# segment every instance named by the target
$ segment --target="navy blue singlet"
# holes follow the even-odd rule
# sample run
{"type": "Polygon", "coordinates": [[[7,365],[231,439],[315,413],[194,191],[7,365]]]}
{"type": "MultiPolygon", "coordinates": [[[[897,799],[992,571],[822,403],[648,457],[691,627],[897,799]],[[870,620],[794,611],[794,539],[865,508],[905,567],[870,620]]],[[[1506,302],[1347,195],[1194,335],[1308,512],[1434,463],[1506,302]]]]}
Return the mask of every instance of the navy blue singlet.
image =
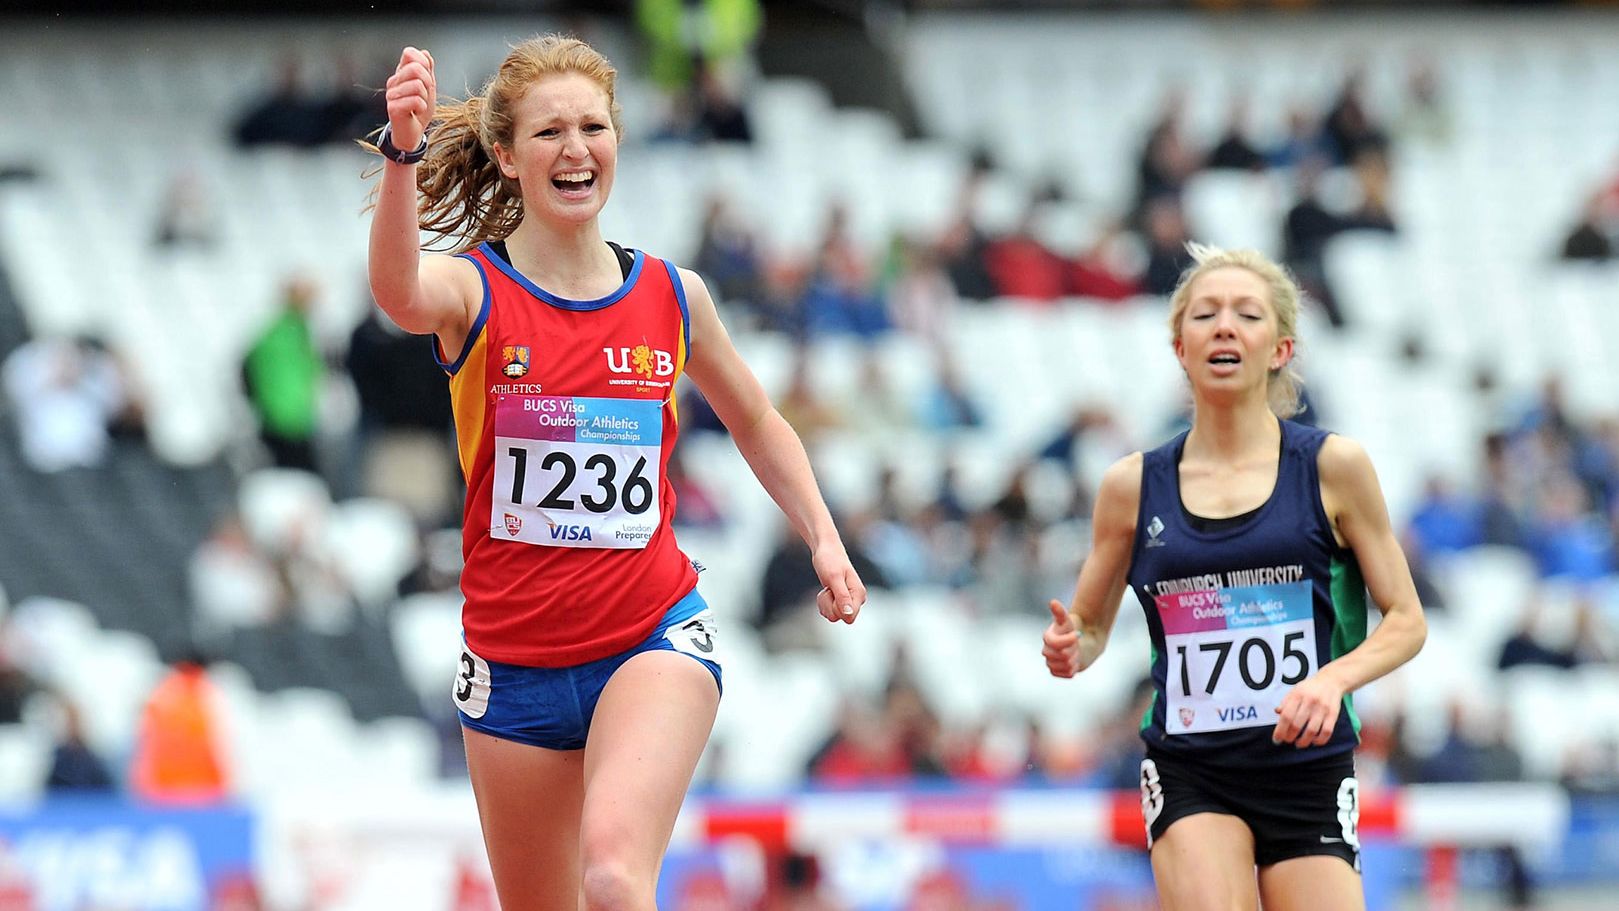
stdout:
{"type": "Polygon", "coordinates": [[[1282,419],[1282,441],[1277,480],[1268,501],[1246,516],[1210,522],[1191,515],[1182,504],[1178,469],[1187,433],[1144,455],[1138,518],[1128,582],[1143,606],[1151,637],[1155,700],[1140,724],[1142,739],[1153,749],[1220,765],[1284,765],[1352,750],[1359,740],[1359,723],[1348,694],[1329,743],[1305,749],[1271,743],[1278,705],[1291,687],[1359,644],[1366,636],[1367,602],[1363,578],[1352,551],[1338,546],[1321,502],[1317,457],[1327,432],[1282,419]]]}

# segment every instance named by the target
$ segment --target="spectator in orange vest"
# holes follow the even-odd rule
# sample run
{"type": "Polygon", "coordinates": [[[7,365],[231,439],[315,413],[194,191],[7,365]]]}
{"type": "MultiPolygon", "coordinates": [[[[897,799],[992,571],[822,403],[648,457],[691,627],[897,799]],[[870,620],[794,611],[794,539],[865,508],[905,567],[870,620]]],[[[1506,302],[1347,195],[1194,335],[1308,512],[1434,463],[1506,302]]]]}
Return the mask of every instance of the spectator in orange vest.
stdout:
{"type": "Polygon", "coordinates": [[[170,673],[156,686],[143,709],[130,776],[131,791],[139,798],[161,803],[208,803],[223,800],[231,788],[223,746],[218,692],[207,676],[203,657],[191,652],[174,661],[170,673]]]}

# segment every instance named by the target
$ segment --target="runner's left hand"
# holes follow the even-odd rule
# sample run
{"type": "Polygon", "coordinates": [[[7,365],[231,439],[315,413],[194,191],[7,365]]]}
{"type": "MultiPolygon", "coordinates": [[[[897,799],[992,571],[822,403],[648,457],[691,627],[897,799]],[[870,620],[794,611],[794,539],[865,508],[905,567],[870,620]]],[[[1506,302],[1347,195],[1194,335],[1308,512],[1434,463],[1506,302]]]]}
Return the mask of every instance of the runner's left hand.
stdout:
{"type": "Polygon", "coordinates": [[[1291,744],[1299,748],[1325,745],[1332,736],[1345,692],[1327,673],[1319,672],[1295,686],[1284,698],[1280,706],[1276,709],[1279,719],[1273,733],[1273,742],[1280,744],[1291,744]]]}
{"type": "Polygon", "coordinates": [[[817,551],[813,558],[814,569],[823,586],[816,598],[817,607],[821,615],[831,622],[841,621],[850,625],[854,622],[866,600],[867,591],[842,546],[817,551]]]}

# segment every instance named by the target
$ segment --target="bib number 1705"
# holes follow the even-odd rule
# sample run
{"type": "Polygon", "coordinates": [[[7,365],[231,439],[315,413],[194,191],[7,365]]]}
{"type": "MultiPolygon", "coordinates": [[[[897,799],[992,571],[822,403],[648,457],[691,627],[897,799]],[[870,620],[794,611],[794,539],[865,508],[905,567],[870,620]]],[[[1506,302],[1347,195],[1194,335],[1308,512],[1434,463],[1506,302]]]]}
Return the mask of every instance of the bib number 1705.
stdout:
{"type": "MultiPolygon", "coordinates": [[[[1248,689],[1257,692],[1269,689],[1281,672],[1280,683],[1293,686],[1307,678],[1311,670],[1309,656],[1297,646],[1304,641],[1306,634],[1300,630],[1285,633],[1282,640],[1280,657],[1273,649],[1271,642],[1259,637],[1246,639],[1239,644],[1228,640],[1205,641],[1195,644],[1199,656],[1214,655],[1206,680],[1202,682],[1202,695],[1212,695],[1219,689],[1233,651],[1236,658],[1236,672],[1248,689]]],[[[1182,696],[1193,696],[1193,677],[1188,656],[1188,644],[1177,644],[1176,649],[1180,671],[1179,680],[1182,696]]]]}

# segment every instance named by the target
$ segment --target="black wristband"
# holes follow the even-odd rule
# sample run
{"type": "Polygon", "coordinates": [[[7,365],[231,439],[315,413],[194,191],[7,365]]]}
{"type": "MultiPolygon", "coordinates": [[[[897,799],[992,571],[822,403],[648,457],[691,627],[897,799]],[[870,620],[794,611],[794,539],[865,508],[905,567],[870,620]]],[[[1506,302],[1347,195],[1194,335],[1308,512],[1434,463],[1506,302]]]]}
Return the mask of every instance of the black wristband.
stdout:
{"type": "Polygon", "coordinates": [[[399,149],[391,142],[391,124],[384,126],[377,143],[378,151],[385,157],[399,164],[410,165],[418,163],[425,157],[428,147],[428,141],[425,132],[416,148],[407,152],[399,149]]]}

